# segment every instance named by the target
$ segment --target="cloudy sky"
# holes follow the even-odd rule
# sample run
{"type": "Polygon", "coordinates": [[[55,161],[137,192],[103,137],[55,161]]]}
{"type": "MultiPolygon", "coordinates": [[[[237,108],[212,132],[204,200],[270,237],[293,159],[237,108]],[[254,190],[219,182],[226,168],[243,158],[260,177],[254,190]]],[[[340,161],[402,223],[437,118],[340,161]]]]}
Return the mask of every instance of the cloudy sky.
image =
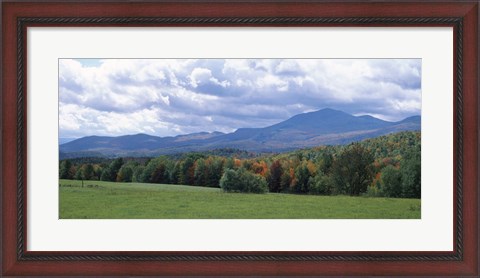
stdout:
{"type": "Polygon", "coordinates": [[[371,115],[385,120],[396,121],[421,113],[421,59],[196,59],[59,59],[59,125],[61,138],[75,138],[92,135],[104,135],[113,136],[142,133],[160,136],[169,136],[204,131],[230,132],[242,127],[263,127],[285,120],[294,115],[326,108],[338,109],[354,115],[371,115]]]}

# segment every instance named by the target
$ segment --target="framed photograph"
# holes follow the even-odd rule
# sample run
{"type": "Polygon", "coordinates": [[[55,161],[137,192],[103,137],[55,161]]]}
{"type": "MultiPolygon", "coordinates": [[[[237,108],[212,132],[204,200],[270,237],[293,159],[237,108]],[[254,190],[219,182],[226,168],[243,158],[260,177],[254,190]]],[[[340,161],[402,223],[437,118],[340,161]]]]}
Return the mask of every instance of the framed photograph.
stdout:
{"type": "Polygon", "coordinates": [[[7,276],[152,276],[191,275],[214,276],[333,276],[475,276],[479,274],[478,171],[478,2],[333,2],[134,2],[11,2],[2,2],[2,228],[2,275],[7,276]]]}

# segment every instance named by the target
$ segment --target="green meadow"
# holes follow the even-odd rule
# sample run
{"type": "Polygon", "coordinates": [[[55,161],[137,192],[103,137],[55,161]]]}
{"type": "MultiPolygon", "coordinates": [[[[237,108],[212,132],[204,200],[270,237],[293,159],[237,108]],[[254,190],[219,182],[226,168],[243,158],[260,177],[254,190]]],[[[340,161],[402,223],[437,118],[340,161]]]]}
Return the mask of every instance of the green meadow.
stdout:
{"type": "Polygon", "coordinates": [[[381,198],[338,196],[301,195],[270,193],[264,194],[226,193],[218,188],[163,184],[129,183],[122,183],[95,181],[84,181],[82,186],[82,181],[70,180],[60,180],[59,194],[60,202],[59,215],[60,219],[420,219],[420,199],[381,198]]]}

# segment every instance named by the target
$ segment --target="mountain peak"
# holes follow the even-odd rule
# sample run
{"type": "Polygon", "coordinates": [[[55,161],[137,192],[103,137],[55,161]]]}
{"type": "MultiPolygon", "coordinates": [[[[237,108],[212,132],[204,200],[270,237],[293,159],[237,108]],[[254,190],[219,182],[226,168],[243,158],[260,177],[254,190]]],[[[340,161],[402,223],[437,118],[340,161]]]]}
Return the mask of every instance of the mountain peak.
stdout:
{"type": "Polygon", "coordinates": [[[324,108],[319,110],[318,110],[315,112],[330,113],[345,113],[345,112],[338,110],[337,110],[330,108],[324,108]]]}
{"type": "Polygon", "coordinates": [[[361,115],[356,117],[360,118],[369,119],[376,118],[370,115],[361,115]]]}
{"type": "Polygon", "coordinates": [[[300,126],[311,125],[315,126],[324,124],[325,122],[329,122],[338,121],[343,122],[351,120],[355,117],[345,112],[329,108],[325,108],[320,110],[298,114],[285,121],[279,123],[273,126],[296,126],[294,125],[300,126]]]}
{"type": "Polygon", "coordinates": [[[326,108],[307,113],[303,113],[306,114],[310,114],[318,116],[327,117],[355,117],[350,114],[343,111],[337,110],[330,108],[326,108]]]}
{"type": "Polygon", "coordinates": [[[421,120],[421,116],[419,115],[414,115],[416,116],[411,116],[406,118],[401,121],[402,122],[406,122],[419,121],[421,120]]]}
{"type": "Polygon", "coordinates": [[[93,136],[78,139],[61,145],[60,150],[64,153],[84,152],[88,154],[93,151],[107,155],[130,154],[138,154],[143,156],[194,151],[210,150],[218,148],[235,148],[250,151],[281,151],[328,144],[345,144],[351,142],[395,132],[407,130],[421,130],[421,123],[420,116],[413,116],[398,122],[385,121],[369,115],[355,116],[342,111],[329,108],[319,110],[296,115],[286,120],[273,125],[262,128],[239,128],[234,132],[225,134],[220,132],[202,132],[166,137],[160,137],[144,134],[114,137],[103,137],[93,136]]]}
{"type": "Polygon", "coordinates": [[[339,110],[337,110],[330,108],[324,108],[319,110],[303,113],[297,115],[312,114],[329,115],[351,115],[347,113],[339,110]]]}

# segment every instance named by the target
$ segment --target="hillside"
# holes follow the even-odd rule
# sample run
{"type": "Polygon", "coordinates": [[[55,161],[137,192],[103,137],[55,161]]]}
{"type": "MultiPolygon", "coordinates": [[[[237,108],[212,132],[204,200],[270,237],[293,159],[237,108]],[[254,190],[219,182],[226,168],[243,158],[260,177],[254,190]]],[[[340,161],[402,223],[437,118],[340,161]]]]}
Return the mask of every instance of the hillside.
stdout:
{"type": "Polygon", "coordinates": [[[223,148],[233,148],[253,152],[283,152],[297,149],[322,145],[340,145],[401,131],[417,131],[421,129],[421,116],[413,116],[397,122],[389,122],[370,116],[354,116],[344,112],[327,108],[318,111],[300,114],[294,116],[286,120],[273,125],[262,128],[239,128],[234,132],[226,134],[218,132],[206,132],[168,137],[160,137],[143,134],[121,136],[117,137],[95,136],[85,137],[60,145],[60,158],[90,156],[103,156],[107,157],[126,156],[151,156],[199,151],[205,151],[223,148]]]}
{"type": "Polygon", "coordinates": [[[220,187],[223,179],[229,179],[224,190],[236,192],[241,189],[227,186],[248,185],[239,192],[249,192],[260,193],[268,191],[275,192],[302,194],[327,195],[337,194],[379,196],[400,198],[420,198],[421,188],[421,132],[405,131],[360,141],[346,145],[323,146],[301,149],[289,152],[242,158],[239,152],[186,153],[181,156],[161,156],[153,158],[136,158],[128,157],[111,159],[81,158],[59,161],[59,178],[77,180],[131,182],[190,185],[204,187],[220,187]]]}

